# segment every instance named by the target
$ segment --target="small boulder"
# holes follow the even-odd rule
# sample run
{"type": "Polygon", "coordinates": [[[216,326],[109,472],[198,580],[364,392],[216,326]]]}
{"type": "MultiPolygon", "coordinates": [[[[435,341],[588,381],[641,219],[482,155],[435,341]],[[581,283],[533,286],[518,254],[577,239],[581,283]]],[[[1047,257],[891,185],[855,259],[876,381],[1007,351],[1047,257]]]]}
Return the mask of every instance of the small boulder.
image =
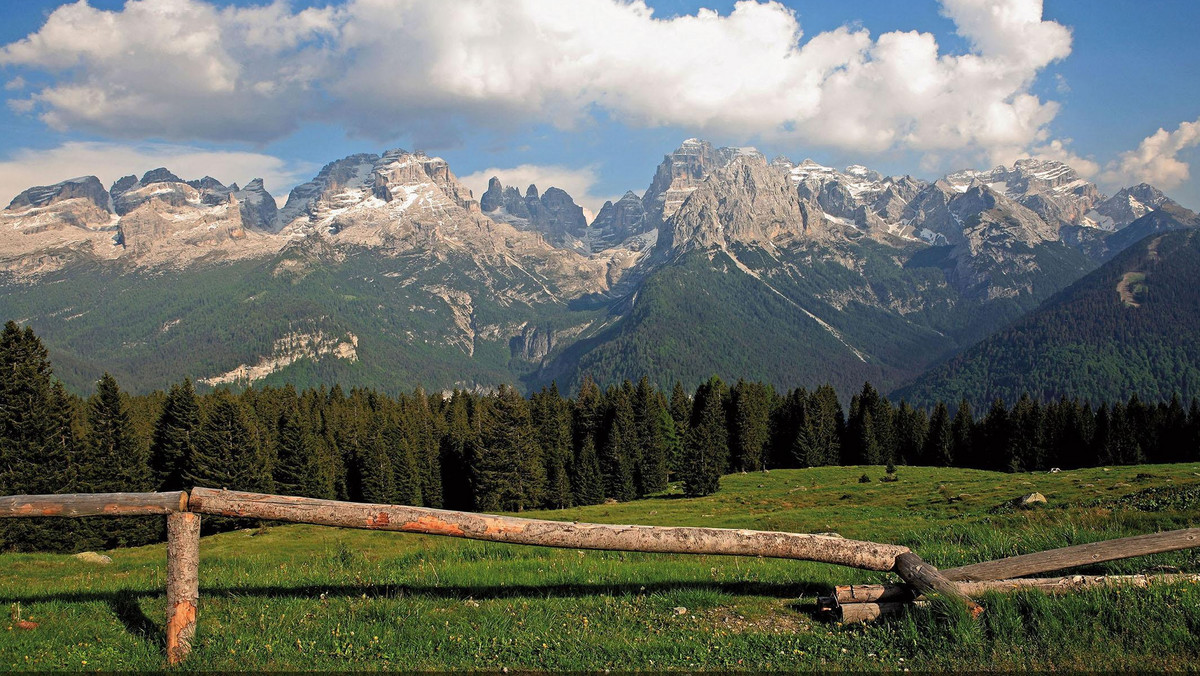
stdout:
{"type": "Polygon", "coordinates": [[[1028,509],[1033,507],[1038,504],[1046,504],[1047,500],[1044,495],[1038,492],[1033,492],[1018,499],[1016,505],[1019,507],[1028,509]]]}
{"type": "Polygon", "coordinates": [[[109,556],[90,551],[88,552],[81,552],[73,555],[72,558],[85,562],[103,565],[107,565],[112,563],[112,560],[109,556]]]}
{"type": "Polygon", "coordinates": [[[685,607],[679,606],[681,607],[676,607],[672,610],[678,615],[683,615],[687,613],[687,608],[685,607]]]}

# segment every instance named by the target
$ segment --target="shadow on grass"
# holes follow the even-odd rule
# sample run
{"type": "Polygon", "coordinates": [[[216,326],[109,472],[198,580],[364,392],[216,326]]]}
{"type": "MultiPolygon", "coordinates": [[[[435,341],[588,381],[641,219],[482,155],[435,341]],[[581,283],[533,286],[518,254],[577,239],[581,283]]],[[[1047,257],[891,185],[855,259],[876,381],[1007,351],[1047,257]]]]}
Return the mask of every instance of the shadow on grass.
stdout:
{"type": "MultiPolygon", "coordinates": [[[[686,591],[708,591],[737,596],[760,596],[785,599],[795,599],[829,592],[829,585],[809,582],[782,584],[751,582],[680,582],[674,583],[624,584],[591,584],[488,586],[426,586],[397,584],[262,586],[203,586],[200,590],[200,604],[202,609],[205,598],[237,598],[241,597],[309,599],[332,598],[359,599],[363,597],[383,599],[414,598],[461,600],[488,600],[527,597],[543,599],[646,595],[686,591]]],[[[104,602],[129,632],[162,650],[165,644],[163,625],[150,619],[141,608],[141,600],[165,596],[165,590],[123,590],[111,592],[81,592],[37,593],[7,595],[4,601],[24,604],[104,602]]],[[[789,605],[798,611],[803,607],[798,602],[789,605]]]]}

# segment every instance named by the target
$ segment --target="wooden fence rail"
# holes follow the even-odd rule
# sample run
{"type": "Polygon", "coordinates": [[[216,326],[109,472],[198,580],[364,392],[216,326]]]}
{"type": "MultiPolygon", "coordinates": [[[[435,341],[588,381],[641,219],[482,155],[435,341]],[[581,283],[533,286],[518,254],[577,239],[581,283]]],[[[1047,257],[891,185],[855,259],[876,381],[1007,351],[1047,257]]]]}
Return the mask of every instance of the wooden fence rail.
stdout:
{"type": "Polygon", "coordinates": [[[455,537],[504,543],[566,548],[679,554],[738,555],[813,561],[869,570],[895,572],[905,583],[902,589],[862,588],[862,598],[872,597],[871,607],[863,606],[855,615],[879,617],[895,611],[903,604],[883,602],[885,598],[911,600],[935,593],[961,600],[976,616],[983,610],[969,597],[979,595],[979,586],[963,588],[957,580],[987,580],[1066,568],[1071,566],[1197,546],[1200,529],[1156,534],[1102,543],[1084,545],[939,571],[906,547],[820,535],[719,528],[619,525],[553,521],[395,505],[369,504],[199,488],[186,492],[34,495],[0,497],[0,518],[167,515],[167,605],[166,644],[168,664],[179,664],[189,653],[197,621],[200,514],[455,537]]]}

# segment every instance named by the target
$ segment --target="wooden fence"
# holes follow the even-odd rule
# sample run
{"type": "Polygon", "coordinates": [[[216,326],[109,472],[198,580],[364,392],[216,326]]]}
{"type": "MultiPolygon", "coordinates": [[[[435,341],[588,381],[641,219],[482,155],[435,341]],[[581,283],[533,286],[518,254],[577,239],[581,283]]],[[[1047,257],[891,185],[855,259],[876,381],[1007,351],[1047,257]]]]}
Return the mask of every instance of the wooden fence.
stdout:
{"type": "Polygon", "coordinates": [[[837,587],[820,605],[843,621],[860,621],[891,614],[929,595],[938,594],[960,600],[977,616],[983,609],[970,598],[986,591],[1031,588],[1059,591],[1101,584],[1148,584],[1163,577],[1134,576],[1055,578],[1049,580],[1007,579],[1106,561],[1200,546],[1200,528],[1138,536],[1035,553],[939,571],[906,547],[820,535],[719,528],[622,525],[563,522],[394,505],[367,504],[200,488],[186,492],[31,495],[0,497],[0,518],[166,515],[168,531],[166,649],[169,664],[178,664],[189,654],[196,625],[201,514],[375,530],[417,533],[516,544],[581,549],[683,554],[738,555],[811,561],[898,574],[905,584],[837,587]]]}

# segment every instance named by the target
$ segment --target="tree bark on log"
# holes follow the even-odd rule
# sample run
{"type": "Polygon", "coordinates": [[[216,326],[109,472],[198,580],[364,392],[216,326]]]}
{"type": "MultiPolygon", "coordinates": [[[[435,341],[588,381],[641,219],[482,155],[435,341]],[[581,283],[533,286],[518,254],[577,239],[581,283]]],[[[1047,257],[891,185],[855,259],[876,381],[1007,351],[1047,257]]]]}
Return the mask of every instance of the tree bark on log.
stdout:
{"type": "MultiPolygon", "coordinates": [[[[1200,574],[1143,574],[1138,575],[1086,576],[1081,575],[1047,578],[1028,578],[961,582],[957,583],[958,588],[969,596],[977,597],[989,592],[1011,592],[1034,589],[1050,594],[1066,593],[1086,588],[1123,586],[1143,588],[1155,584],[1168,584],[1186,582],[1200,583],[1200,574]]],[[[906,603],[922,598],[910,586],[902,584],[881,584],[877,585],[847,585],[835,587],[834,593],[824,605],[829,606],[868,603],[906,603]]]]}
{"type": "Polygon", "coordinates": [[[878,571],[894,570],[898,557],[910,551],[905,547],[817,535],[699,527],[673,527],[572,523],[405,506],[352,503],[306,498],[196,488],[191,491],[190,510],[205,514],[378,530],[429,534],[507,543],[567,548],[685,554],[737,555],[816,561],[878,571]]]}
{"type": "Polygon", "coordinates": [[[1022,555],[949,569],[942,572],[949,580],[964,581],[995,580],[1014,578],[1066,569],[1083,565],[1191,548],[1200,546],[1200,528],[1191,528],[1091,543],[1022,555]]]}
{"type": "Polygon", "coordinates": [[[859,603],[831,608],[824,611],[831,619],[845,623],[860,623],[872,621],[880,618],[894,616],[902,614],[915,605],[924,605],[925,601],[916,604],[910,603],[859,603]]]}
{"type": "Polygon", "coordinates": [[[895,571],[909,585],[923,594],[937,593],[947,597],[956,599],[966,604],[973,617],[977,617],[983,612],[983,608],[962,591],[956,583],[948,579],[933,566],[924,561],[914,553],[909,552],[897,556],[895,563],[895,571]]]}
{"type": "Polygon", "coordinates": [[[0,518],[43,517],[126,516],[161,515],[185,511],[188,507],[188,495],[185,491],[153,493],[119,493],[20,495],[0,497],[0,518]]]}
{"type": "Polygon", "coordinates": [[[168,539],[167,550],[167,597],[166,648],[168,663],[173,666],[181,663],[189,654],[196,627],[197,606],[199,594],[198,576],[200,527],[201,515],[188,512],[170,514],[167,518],[168,539]]]}

